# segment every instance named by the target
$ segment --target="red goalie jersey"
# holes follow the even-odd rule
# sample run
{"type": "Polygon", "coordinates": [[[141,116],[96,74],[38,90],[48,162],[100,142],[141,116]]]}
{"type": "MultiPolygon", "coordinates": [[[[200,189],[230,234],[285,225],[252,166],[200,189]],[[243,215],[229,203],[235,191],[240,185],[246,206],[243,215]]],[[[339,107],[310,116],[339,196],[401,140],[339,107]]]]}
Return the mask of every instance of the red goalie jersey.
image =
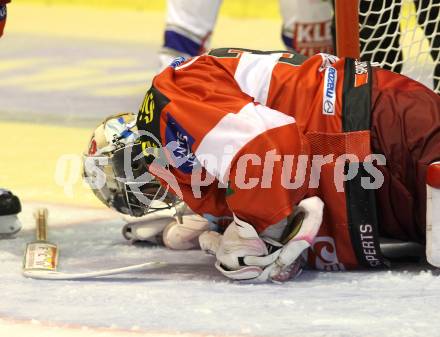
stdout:
{"type": "MultiPolygon", "coordinates": [[[[317,195],[325,202],[323,223],[313,246],[307,253],[310,266],[322,269],[348,269],[360,266],[379,267],[385,265],[379,247],[374,189],[363,184],[374,183],[376,169],[371,163],[370,115],[372,71],[369,64],[324,54],[319,54],[307,59],[303,56],[282,51],[266,52],[229,48],[217,49],[183,63],[177,62],[155,77],[138,114],[138,129],[151,132],[160,143],[168,149],[170,165],[169,175],[157,173],[162,182],[168,185],[196,212],[217,223],[233,214],[252,224],[260,233],[272,225],[286,220],[295,210],[295,205],[305,197],[317,195]],[[348,179],[353,169],[355,173],[348,179]]],[[[149,147],[153,141],[149,136],[142,139],[149,147]]]]}

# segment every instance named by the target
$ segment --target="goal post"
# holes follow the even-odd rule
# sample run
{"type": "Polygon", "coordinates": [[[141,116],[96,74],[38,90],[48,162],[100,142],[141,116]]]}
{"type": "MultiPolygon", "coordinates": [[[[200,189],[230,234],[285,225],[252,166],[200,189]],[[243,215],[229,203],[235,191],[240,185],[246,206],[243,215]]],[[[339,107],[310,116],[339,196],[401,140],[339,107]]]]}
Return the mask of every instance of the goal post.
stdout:
{"type": "Polygon", "coordinates": [[[359,58],[360,54],[359,29],[357,28],[359,25],[359,5],[358,1],[350,0],[335,0],[335,22],[336,38],[336,52],[339,57],[344,57],[359,58]]]}
{"type": "Polygon", "coordinates": [[[424,84],[440,94],[440,0],[335,0],[335,18],[337,55],[342,56],[358,56],[362,59],[377,63],[382,67],[408,76],[424,84]],[[356,55],[356,47],[360,49],[356,55]]]}

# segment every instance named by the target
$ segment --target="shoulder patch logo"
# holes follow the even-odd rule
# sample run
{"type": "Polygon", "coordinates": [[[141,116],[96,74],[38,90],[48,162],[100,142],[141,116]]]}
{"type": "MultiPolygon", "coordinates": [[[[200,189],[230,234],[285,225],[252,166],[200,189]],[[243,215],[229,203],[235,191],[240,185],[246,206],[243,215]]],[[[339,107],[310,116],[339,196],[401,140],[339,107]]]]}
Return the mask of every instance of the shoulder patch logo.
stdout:
{"type": "Polygon", "coordinates": [[[355,63],[355,82],[354,87],[359,87],[364,85],[368,83],[368,66],[367,62],[363,62],[356,60],[355,63]]]}
{"type": "Polygon", "coordinates": [[[199,166],[199,163],[195,155],[192,150],[192,147],[195,141],[193,137],[168,113],[167,115],[168,119],[167,125],[165,133],[166,141],[166,146],[173,156],[174,166],[183,173],[188,174],[192,172],[194,168],[199,166]]]}

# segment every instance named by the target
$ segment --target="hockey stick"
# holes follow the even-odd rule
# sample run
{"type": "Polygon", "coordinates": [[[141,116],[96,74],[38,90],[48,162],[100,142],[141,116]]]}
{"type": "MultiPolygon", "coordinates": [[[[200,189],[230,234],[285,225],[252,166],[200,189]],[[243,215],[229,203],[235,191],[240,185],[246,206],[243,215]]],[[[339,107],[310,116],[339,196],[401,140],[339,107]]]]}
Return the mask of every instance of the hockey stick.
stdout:
{"type": "Polygon", "coordinates": [[[53,280],[69,280],[91,278],[106,276],[143,270],[159,268],[167,264],[162,262],[149,262],[118,268],[79,273],[66,273],[57,271],[58,255],[58,249],[57,245],[47,241],[47,223],[48,213],[47,209],[38,209],[34,214],[36,221],[36,232],[37,240],[28,244],[26,248],[23,264],[23,276],[34,279],[53,280]]]}
{"type": "Polygon", "coordinates": [[[35,270],[46,271],[56,271],[58,262],[58,246],[55,244],[47,241],[47,226],[48,210],[45,208],[41,208],[34,211],[34,216],[36,223],[36,241],[27,244],[23,262],[23,272],[35,270]]]}
{"type": "Polygon", "coordinates": [[[99,277],[132,272],[144,270],[160,268],[166,265],[166,263],[160,262],[149,262],[145,263],[134,265],[118,268],[79,273],[70,273],[53,271],[41,270],[24,270],[23,273],[24,276],[29,278],[45,280],[71,280],[91,278],[95,278],[99,277]]]}

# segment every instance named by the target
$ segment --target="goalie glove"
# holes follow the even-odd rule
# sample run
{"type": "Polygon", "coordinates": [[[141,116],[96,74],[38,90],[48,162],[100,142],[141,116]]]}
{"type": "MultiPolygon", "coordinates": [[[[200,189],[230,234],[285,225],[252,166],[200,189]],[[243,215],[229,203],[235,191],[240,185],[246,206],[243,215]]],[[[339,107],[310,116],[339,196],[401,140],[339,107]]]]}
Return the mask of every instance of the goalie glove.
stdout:
{"type": "Polygon", "coordinates": [[[214,253],[217,259],[215,266],[226,277],[236,280],[284,282],[299,275],[302,269],[303,262],[301,256],[304,250],[311,246],[322,222],[324,204],[317,196],[303,200],[299,203],[293,219],[286,227],[280,242],[264,236],[260,237],[256,231],[250,224],[235,217],[233,222],[227,228],[223,236],[212,232],[205,232],[199,238],[201,248],[206,251],[214,253]]]}

